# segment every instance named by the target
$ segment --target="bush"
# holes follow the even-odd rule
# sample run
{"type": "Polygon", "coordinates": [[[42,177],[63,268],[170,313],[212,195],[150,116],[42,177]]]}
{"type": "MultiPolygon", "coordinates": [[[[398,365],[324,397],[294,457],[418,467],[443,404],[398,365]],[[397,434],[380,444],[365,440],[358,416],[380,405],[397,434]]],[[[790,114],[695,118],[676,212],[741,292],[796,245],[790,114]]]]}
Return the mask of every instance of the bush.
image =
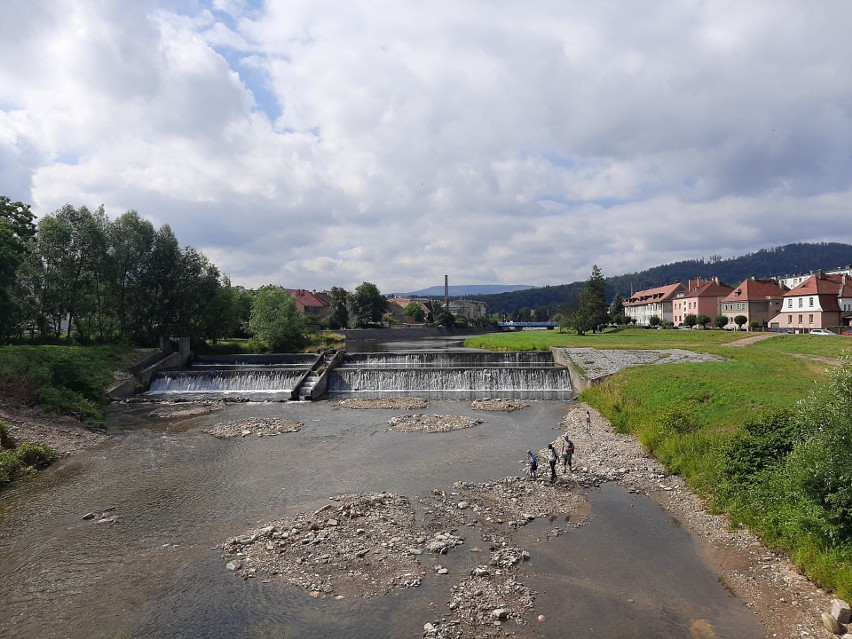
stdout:
{"type": "Polygon", "coordinates": [[[9,438],[9,430],[8,426],[4,423],[0,421],[0,448],[11,448],[12,444],[9,438]]]}
{"type": "Polygon", "coordinates": [[[41,444],[23,443],[15,449],[15,453],[22,466],[28,466],[43,467],[48,465],[56,458],[56,453],[53,448],[45,444],[41,444]]]}
{"type": "Polygon", "coordinates": [[[55,450],[44,444],[33,444],[25,443],[12,450],[0,450],[0,485],[9,483],[32,468],[45,466],[52,462],[56,456],[55,450]]]}

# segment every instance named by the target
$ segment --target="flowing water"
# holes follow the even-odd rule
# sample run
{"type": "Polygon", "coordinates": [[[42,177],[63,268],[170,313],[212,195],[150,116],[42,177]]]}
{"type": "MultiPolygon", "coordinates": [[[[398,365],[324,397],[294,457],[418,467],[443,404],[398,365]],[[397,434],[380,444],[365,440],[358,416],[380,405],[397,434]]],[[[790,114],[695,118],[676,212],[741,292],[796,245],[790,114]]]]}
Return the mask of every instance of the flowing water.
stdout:
{"type": "MultiPolygon", "coordinates": [[[[225,540],[276,519],[319,508],[334,494],[386,490],[413,497],[436,488],[447,490],[457,480],[477,482],[519,474],[524,451],[553,440],[568,405],[564,402],[532,402],[529,408],[510,413],[473,411],[468,402],[429,402],[428,413],[474,415],[486,421],[475,428],[428,435],[387,431],[387,420],[401,411],[350,410],[328,401],[229,404],[220,412],[184,420],[161,420],[150,415],[154,405],[115,404],[109,419],[112,441],[66,460],[0,493],[0,637],[139,638],[214,637],[333,638],[422,637],[423,625],[444,613],[453,580],[428,574],[421,587],[377,599],[321,600],[273,581],[242,580],[224,568],[221,547],[225,540]],[[250,417],[284,417],[304,423],[301,431],[272,437],[220,440],[201,432],[213,423],[250,417]],[[112,524],[82,519],[87,512],[107,510],[118,519],[112,524]]],[[[653,502],[612,485],[591,492],[590,523],[549,540],[542,533],[549,522],[537,520],[520,532],[533,560],[520,569],[519,578],[538,591],[537,611],[548,615],[548,622],[518,629],[518,637],[725,637],[748,639],[764,636],[753,616],[719,584],[714,571],[704,564],[688,534],[653,502]],[[697,622],[712,629],[714,634],[690,635],[697,622]]],[[[468,553],[476,538],[446,557],[456,580],[478,560],[468,553]]],[[[577,460],[582,463],[582,443],[578,441],[577,460]]]]}

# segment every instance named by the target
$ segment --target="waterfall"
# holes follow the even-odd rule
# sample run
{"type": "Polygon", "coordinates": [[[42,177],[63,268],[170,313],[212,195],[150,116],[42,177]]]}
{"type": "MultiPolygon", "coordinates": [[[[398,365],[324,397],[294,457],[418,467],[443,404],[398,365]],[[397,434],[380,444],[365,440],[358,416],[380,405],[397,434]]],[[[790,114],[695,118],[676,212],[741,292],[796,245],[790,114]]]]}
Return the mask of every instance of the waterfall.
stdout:
{"type": "Polygon", "coordinates": [[[290,398],[294,388],[305,373],[305,369],[284,368],[268,366],[264,368],[252,367],[212,368],[166,371],[158,373],[152,381],[149,389],[144,395],[152,399],[185,400],[220,399],[264,401],[284,401],[290,398]]]}
{"type": "Polygon", "coordinates": [[[348,356],[344,365],[333,370],[329,382],[328,395],[337,398],[353,397],[378,398],[406,395],[416,395],[436,399],[516,398],[520,399],[563,400],[571,399],[574,395],[567,369],[556,367],[550,352],[476,353],[420,352],[416,353],[375,353],[348,356]]]}

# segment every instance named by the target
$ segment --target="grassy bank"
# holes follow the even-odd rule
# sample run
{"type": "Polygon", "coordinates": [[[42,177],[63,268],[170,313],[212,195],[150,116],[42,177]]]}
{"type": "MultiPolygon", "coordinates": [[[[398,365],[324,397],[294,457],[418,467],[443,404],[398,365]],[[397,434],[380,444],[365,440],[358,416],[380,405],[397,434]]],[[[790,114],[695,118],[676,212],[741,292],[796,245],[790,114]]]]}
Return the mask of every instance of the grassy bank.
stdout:
{"type": "Polygon", "coordinates": [[[680,474],[699,495],[712,498],[713,507],[728,512],[735,523],[748,525],[772,546],[784,550],[814,579],[848,599],[852,594],[852,461],[848,461],[852,438],[849,416],[852,412],[852,362],[838,367],[845,352],[852,352],[852,339],[785,334],[741,347],[726,345],[752,334],[718,331],[691,331],[631,329],[584,336],[539,331],[481,336],[467,340],[465,345],[505,350],[526,350],[556,347],[581,347],[627,349],[681,348],[722,355],[724,362],[662,365],[627,369],[582,394],[581,399],[598,409],[619,431],[632,433],[672,472],[680,474]]]}
{"type": "Polygon", "coordinates": [[[124,368],[125,358],[134,351],[130,347],[112,346],[73,347],[69,346],[0,346],[0,395],[4,400],[36,406],[46,411],[75,416],[85,421],[100,423],[104,417],[106,402],[105,391],[113,381],[112,371],[124,368]]]}

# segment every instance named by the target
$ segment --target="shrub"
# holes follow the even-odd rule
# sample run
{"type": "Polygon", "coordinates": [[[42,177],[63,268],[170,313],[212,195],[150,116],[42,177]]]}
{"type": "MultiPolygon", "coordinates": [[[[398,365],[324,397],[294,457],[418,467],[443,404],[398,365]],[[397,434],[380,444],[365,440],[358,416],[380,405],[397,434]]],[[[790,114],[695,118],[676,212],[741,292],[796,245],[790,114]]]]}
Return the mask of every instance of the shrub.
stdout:
{"type": "Polygon", "coordinates": [[[9,430],[8,426],[4,423],[0,421],[0,448],[11,448],[12,444],[9,438],[9,430]]]}
{"type": "Polygon", "coordinates": [[[30,467],[28,466],[43,467],[48,465],[56,458],[56,453],[54,449],[45,444],[41,444],[23,443],[15,449],[15,453],[22,466],[30,467]]]}
{"type": "Polygon", "coordinates": [[[4,450],[0,452],[0,485],[8,483],[17,476],[20,470],[21,464],[13,450],[4,450]]]}

